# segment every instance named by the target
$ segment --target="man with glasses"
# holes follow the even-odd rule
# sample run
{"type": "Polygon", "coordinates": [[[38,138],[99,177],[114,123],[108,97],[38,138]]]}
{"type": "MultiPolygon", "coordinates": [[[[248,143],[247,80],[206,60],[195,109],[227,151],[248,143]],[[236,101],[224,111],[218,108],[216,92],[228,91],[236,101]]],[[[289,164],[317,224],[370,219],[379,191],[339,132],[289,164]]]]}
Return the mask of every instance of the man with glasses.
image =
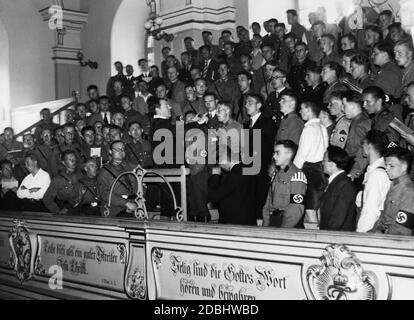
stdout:
{"type": "Polygon", "coordinates": [[[281,69],[275,69],[272,75],[271,83],[275,91],[271,93],[267,99],[265,105],[263,112],[264,115],[270,118],[275,122],[277,127],[279,126],[281,118],[280,105],[280,100],[284,92],[287,90],[286,85],[287,75],[285,71],[281,69]]]}
{"type": "Polygon", "coordinates": [[[99,199],[102,204],[101,209],[102,216],[107,217],[132,217],[138,205],[135,202],[137,186],[136,181],[132,176],[125,176],[120,179],[114,187],[111,199],[111,203],[109,203],[110,193],[111,188],[116,179],[123,173],[134,169],[133,165],[125,162],[126,150],[124,142],[118,140],[111,143],[109,151],[111,161],[103,167],[98,176],[98,189],[99,199]]]}
{"type": "Polygon", "coordinates": [[[295,46],[295,51],[296,63],[292,67],[288,76],[288,82],[293,90],[298,94],[301,95],[305,92],[307,84],[305,80],[307,68],[312,65],[317,64],[308,57],[309,51],[308,47],[305,43],[301,42],[297,42],[295,46]]]}

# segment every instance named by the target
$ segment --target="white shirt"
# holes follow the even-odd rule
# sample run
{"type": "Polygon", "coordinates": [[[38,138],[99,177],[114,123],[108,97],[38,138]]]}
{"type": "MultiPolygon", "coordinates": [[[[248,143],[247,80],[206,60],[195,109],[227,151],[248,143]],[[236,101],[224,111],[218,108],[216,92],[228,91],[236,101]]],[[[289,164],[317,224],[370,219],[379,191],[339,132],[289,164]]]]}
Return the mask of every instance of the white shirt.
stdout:
{"type": "Polygon", "coordinates": [[[18,198],[23,199],[28,199],[41,200],[49,187],[51,180],[49,174],[41,169],[40,168],[36,175],[29,174],[29,175],[25,177],[22,183],[17,192],[18,198]],[[29,190],[33,188],[40,188],[40,190],[36,192],[30,193],[29,190]],[[25,190],[21,190],[22,186],[24,186],[28,189],[25,190]]]}
{"type": "Polygon", "coordinates": [[[385,170],[380,168],[385,168],[385,163],[384,158],[380,158],[368,167],[364,179],[364,191],[359,193],[356,200],[357,207],[362,207],[361,214],[357,226],[357,232],[367,232],[372,229],[379,218],[384,207],[385,200],[392,183],[389,178],[385,170]]]}
{"type": "Polygon", "coordinates": [[[215,110],[211,112],[209,112],[210,117],[213,118],[214,118],[216,114],[216,110],[215,110]]]}
{"type": "Polygon", "coordinates": [[[326,127],[321,124],[320,119],[312,119],[307,122],[302,133],[300,138],[298,151],[295,159],[294,164],[300,169],[302,169],[305,162],[313,163],[317,163],[322,161],[325,153],[328,147],[329,139],[326,127]]]}
{"type": "Polygon", "coordinates": [[[107,117],[109,123],[111,123],[111,114],[108,110],[107,112],[101,112],[102,120],[105,120],[105,113],[107,117]]]}
{"type": "Polygon", "coordinates": [[[253,127],[257,121],[261,114],[260,112],[255,115],[251,117],[251,127],[253,127]]]}
{"type": "Polygon", "coordinates": [[[147,101],[151,96],[152,98],[152,94],[148,93],[149,94],[145,96],[140,92],[138,92],[137,96],[138,96],[142,97],[145,102],[147,103],[147,101]]]}
{"type": "Polygon", "coordinates": [[[160,115],[154,115],[153,119],[161,119],[168,120],[168,118],[160,115]]]}
{"type": "Polygon", "coordinates": [[[333,180],[341,174],[345,172],[344,170],[341,170],[331,175],[328,180],[328,185],[332,183],[333,180]]]}

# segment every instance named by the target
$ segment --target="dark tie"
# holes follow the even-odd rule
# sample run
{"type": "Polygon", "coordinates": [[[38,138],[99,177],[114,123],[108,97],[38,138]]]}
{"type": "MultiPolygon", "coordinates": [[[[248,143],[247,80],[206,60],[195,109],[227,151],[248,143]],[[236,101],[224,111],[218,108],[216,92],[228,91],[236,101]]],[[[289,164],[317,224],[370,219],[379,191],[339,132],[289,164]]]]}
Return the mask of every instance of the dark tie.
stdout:
{"type": "Polygon", "coordinates": [[[249,128],[252,129],[253,127],[253,119],[250,119],[249,122],[249,128]]]}
{"type": "Polygon", "coordinates": [[[206,79],[208,68],[208,61],[205,61],[205,63],[202,75],[204,79],[205,77],[206,79]]]}
{"type": "Polygon", "coordinates": [[[109,125],[109,120],[107,116],[107,113],[104,113],[104,123],[107,125],[109,125]]]}

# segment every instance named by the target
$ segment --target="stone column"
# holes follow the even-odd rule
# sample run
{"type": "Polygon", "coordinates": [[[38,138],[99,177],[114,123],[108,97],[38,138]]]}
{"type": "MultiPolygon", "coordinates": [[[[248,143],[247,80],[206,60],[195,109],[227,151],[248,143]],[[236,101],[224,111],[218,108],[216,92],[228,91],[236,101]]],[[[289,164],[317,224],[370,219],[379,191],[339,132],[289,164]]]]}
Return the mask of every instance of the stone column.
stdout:
{"type": "MultiPolygon", "coordinates": [[[[55,76],[56,87],[55,99],[61,99],[71,97],[74,90],[80,92],[80,71],[81,67],[77,58],[77,54],[81,48],[81,32],[87,22],[88,14],[84,12],[66,9],[62,9],[62,20],[60,26],[58,20],[58,27],[53,29],[54,45],[52,48],[53,54],[52,59],[55,65],[55,76]]],[[[44,21],[48,23],[51,19],[53,13],[48,7],[40,11],[44,21]]]]}

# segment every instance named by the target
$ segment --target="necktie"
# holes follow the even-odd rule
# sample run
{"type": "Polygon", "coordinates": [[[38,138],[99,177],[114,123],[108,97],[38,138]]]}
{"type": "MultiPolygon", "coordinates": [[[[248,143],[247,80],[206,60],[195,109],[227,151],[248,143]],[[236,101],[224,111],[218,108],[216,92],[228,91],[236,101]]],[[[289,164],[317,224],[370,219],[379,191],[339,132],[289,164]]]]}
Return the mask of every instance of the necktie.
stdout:
{"type": "Polygon", "coordinates": [[[206,79],[208,68],[208,61],[205,61],[204,69],[203,70],[203,75],[202,73],[204,79],[205,77],[206,79]]]}
{"type": "Polygon", "coordinates": [[[250,119],[249,122],[249,128],[252,129],[253,127],[253,119],[250,119]]]}
{"type": "Polygon", "coordinates": [[[109,120],[107,116],[107,113],[104,113],[104,122],[107,126],[109,124],[109,120]]]}

